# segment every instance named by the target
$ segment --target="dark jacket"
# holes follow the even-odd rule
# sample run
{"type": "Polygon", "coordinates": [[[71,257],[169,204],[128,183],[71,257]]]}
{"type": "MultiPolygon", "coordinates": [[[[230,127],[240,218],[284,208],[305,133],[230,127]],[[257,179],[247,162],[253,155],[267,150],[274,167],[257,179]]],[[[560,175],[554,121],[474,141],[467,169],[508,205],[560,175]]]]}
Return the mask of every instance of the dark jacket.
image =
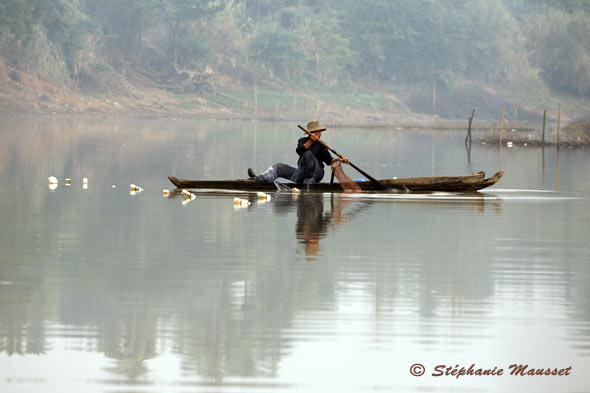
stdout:
{"type": "Polygon", "coordinates": [[[318,141],[312,144],[309,149],[305,148],[304,144],[310,140],[309,136],[303,137],[298,140],[298,144],[296,149],[296,153],[301,157],[308,149],[314,155],[320,164],[323,169],[323,162],[327,165],[331,165],[333,158],[328,149],[318,141]]]}

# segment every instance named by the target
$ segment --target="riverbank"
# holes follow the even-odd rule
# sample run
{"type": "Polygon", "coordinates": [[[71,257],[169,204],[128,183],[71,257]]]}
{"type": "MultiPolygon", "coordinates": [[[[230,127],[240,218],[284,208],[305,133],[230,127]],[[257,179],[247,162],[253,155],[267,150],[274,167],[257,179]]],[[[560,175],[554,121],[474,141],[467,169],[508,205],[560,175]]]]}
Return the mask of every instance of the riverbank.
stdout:
{"type": "MultiPolygon", "coordinates": [[[[221,74],[211,78],[211,89],[183,94],[152,87],[131,75],[119,75],[115,85],[106,83],[96,91],[85,91],[69,86],[59,86],[40,79],[34,75],[11,68],[0,62],[0,112],[4,115],[49,115],[148,118],[199,118],[292,121],[301,122],[306,119],[317,118],[330,127],[358,127],[453,129],[466,129],[472,106],[477,108],[473,125],[473,130],[493,130],[499,127],[499,104],[505,102],[504,128],[528,131],[541,128],[542,120],[542,103],[521,105],[497,92],[476,93],[472,85],[456,88],[454,93],[440,93],[435,107],[425,114],[424,92],[407,86],[387,87],[360,83],[337,87],[321,87],[277,81],[265,81],[251,87],[221,74]],[[463,111],[465,121],[459,117],[463,111]],[[459,92],[464,93],[459,101],[459,92]]],[[[562,124],[585,117],[585,101],[570,99],[562,108],[562,124]]],[[[555,127],[557,114],[550,110],[548,114],[548,127],[555,127]]]]}

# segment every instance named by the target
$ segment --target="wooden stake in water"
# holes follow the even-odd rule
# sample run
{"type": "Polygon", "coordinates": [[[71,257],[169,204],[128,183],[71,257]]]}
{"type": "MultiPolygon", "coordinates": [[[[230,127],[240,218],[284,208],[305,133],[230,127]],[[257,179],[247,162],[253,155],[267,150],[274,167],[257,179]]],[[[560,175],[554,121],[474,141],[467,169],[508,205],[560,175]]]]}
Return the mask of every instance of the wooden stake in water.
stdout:
{"type": "Polygon", "coordinates": [[[546,117],[547,111],[545,108],[544,113],[543,120],[542,139],[542,169],[544,175],[545,168],[544,153],[545,135],[546,117]]]}
{"type": "Polygon", "coordinates": [[[255,72],[254,78],[255,76],[254,85],[254,108],[255,116],[257,113],[258,102],[257,87],[257,73],[255,70],[254,74],[255,72]]]}
{"type": "Polygon", "coordinates": [[[501,105],[501,109],[500,126],[500,137],[501,139],[503,128],[503,111],[504,113],[503,105],[501,105]]]}
{"type": "Polygon", "coordinates": [[[559,102],[558,107],[558,112],[557,129],[557,144],[559,147],[560,141],[560,119],[561,109],[561,105],[559,102]]]}
{"type": "Polygon", "coordinates": [[[543,120],[542,137],[542,146],[544,146],[545,140],[545,135],[546,117],[547,111],[545,108],[544,113],[543,120]]]}
{"type": "Polygon", "coordinates": [[[559,152],[560,150],[559,145],[558,143],[556,150],[556,191],[559,191],[559,152]]]}
{"type": "Polygon", "coordinates": [[[433,87],[433,109],[436,108],[436,80],[434,80],[433,87]]]}
{"type": "Polygon", "coordinates": [[[473,117],[474,117],[475,109],[472,109],[472,113],[470,117],[468,119],[468,126],[467,135],[465,141],[466,146],[467,144],[468,140],[469,141],[469,145],[471,145],[472,138],[471,137],[471,129],[473,117]]]}
{"type": "Polygon", "coordinates": [[[501,115],[500,119],[499,138],[499,169],[502,170],[502,153],[501,155],[502,147],[502,139],[503,119],[503,111],[504,113],[503,105],[501,105],[501,115]]]}

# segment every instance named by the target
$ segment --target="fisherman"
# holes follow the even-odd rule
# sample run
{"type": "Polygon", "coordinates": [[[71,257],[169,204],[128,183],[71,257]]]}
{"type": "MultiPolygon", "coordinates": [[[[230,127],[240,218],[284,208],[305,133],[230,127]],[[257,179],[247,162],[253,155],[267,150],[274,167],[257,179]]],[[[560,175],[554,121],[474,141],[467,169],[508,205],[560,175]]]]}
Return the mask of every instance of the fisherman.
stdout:
{"type": "Polygon", "coordinates": [[[321,138],[322,132],[327,130],[316,120],[312,120],[307,125],[307,130],[311,135],[300,138],[297,145],[296,152],[299,156],[296,168],[283,163],[277,163],[273,165],[260,175],[257,176],[251,168],[248,168],[248,176],[259,182],[270,183],[274,182],[279,177],[287,179],[295,183],[313,184],[318,183],[324,178],[324,164],[331,165],[336,162],[349,163],[348,157],[332,157],[326,146],[319,142],[321,138]]]}

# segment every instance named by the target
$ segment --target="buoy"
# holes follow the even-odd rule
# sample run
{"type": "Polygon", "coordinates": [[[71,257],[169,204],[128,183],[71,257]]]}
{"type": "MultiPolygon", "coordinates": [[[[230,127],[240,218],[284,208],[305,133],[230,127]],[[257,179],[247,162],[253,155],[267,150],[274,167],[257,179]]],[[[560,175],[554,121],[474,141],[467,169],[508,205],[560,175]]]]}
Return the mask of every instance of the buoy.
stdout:
{"type": "Polygon", "coordinates": [[[70,186],[71,184],[71,180],[70,178],[66,178],[65,180],[65,184],[66,186],[70,186]]]}
{"type": "MultiPolygon", "coordinates": [[[[196,195],[185,190],[184,189],[182,194],[183,196],[183,197],[181,201],[183,205],[185,205],[189,203],[191,201],[195,199],[196,199],[196,195]],[[185,194],[184,190],[185,191],[187,192],[185,194]]],[[[167,191],[169,190],[165,190],[163,191],[167,191]]]]}
{"type": "Polygon", "coordinates": [[[143,188],[134,184],[130,184],[130,195],[133,195],[131,196],[141,193],[143,190],[143,188]]]}
{"type": "Polygon", "coordinates": [[[270,201],[272,198],[272,196],[263,192],[257,192],[257,196],[259,200],[259,203],[262,200],[266,201],[270,201]]]}
{"type": "Polygon", "coordinates": [[[238,207],[238,208],[250,206],[251,202],[245,199],[235,198],[234,199],[234,207],[238,207]]]}
{"type": "Polygon", "coordinates": [[[168,197],[170,195],[170,191],[167,189],[165,189],[162,191],[163,195],[163,196],[168,197]]]}

